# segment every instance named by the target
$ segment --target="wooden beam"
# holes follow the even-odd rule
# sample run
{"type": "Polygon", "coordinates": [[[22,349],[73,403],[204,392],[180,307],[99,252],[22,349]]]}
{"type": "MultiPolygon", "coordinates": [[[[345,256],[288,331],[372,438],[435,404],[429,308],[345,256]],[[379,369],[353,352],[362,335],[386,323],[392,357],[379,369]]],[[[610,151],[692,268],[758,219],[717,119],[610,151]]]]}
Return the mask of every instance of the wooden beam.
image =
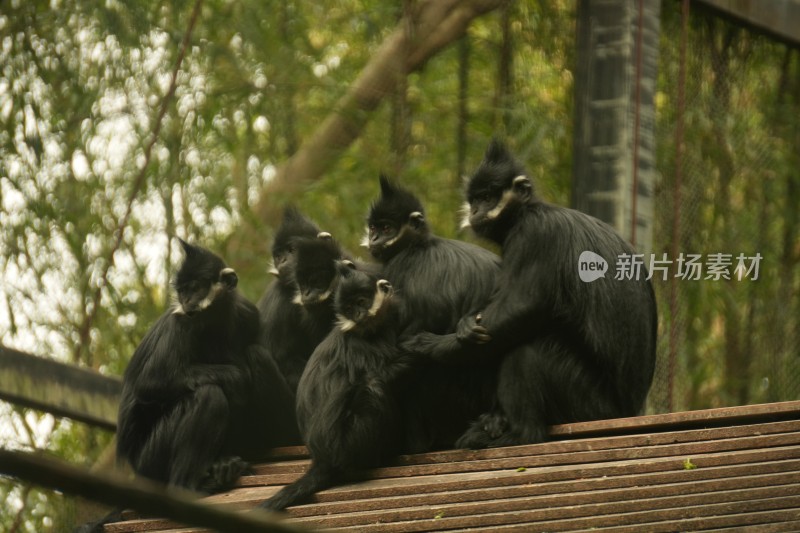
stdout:
{"type": "Polygon", "coordinates": [[[107,376],[71,365],[32,355],[5,347],[0,345],[0,399],[112,430],[116,429],[117,410],[122,386],[120,378],[107,376]]]}
{"type": "Polygon", "coordinates": [[[735,19],[754,29],[765,32],[776,38],[795,46],[800,45],[800,0],[776,0],[764,1],[742,0],[700,0],[700,3],[710,7],[719,12],[735,19]]]}
{"type": "MultiPolygon", "coordinates": [[[[646,417],[646,423],[627,427],[652,428],[642,432],[618,435],[616,423],[610,429],[612,436],[573,438],[528,445],[478,450],[451,450],[403,456],[395,464],[367,471],[362,482],[345,484],[317,493],[311,503],[288,508],[289,524],[364,532],[477,530],[486,531],[552,531],[612,528],[616,531],[678,531],[752,526],[752,531],[800,531],[800,425],[795,402],[778,404],[675,413],[669,426],[667,417],[646,417]],[[730,424],[706,428],[706,423],[726,420],[730,424]],[[786,420],[772,421],[776,413],[786,420]]],[[[253,474],[242,477],[234,491],[207,497],[204,501],[248,511],[306,471],[309,461],[297,461],[299,448],[276,450],[290,459],[255,466],[253,474]]],[[[168,519],[127,516],[128,521],[109,525],[106,533],[164,532],[209,533],[168,519]]]]}
{"type": "Polygon", "coordinates": [[[235,531],[245,533],[296,533],[308,530],[300,526],[282,523],[274,516],[264,511],[257,513],[237,513],[220,506],[214,507],[198,503],[193,493],[177,489],[168,489],[163,485],[143,479],[130,479],[117,475],[99,475],[52,458],[37,454],[0,450],[0,473],[50,488],[81,496],[113,506],[124,506],[136,509],[144,513],[167,517],[186,524],[206,527],[225,532],[235,531]]]}

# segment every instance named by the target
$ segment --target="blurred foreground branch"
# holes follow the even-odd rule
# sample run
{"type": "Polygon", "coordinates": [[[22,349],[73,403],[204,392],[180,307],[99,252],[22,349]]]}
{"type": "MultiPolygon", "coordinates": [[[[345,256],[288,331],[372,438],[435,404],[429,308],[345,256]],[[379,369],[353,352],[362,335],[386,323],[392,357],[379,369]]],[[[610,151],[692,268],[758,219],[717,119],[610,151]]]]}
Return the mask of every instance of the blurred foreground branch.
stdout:
{"type": "Polygon", "coordinates": [[[113,506],[131,508],[146,514],[171,519],[184,524],[212,528],[220,532],[285,533],[308,531],[306,529],[280,522],[265,512],[253,513],[234,512],[217,506],[211,506],[196,502],[192,493],[176,489],[169,489],[157,483],[141,479],[128,479],[118,475],[99,475],[46,456],[37,454],[0,450],[0,474],[7,475],[42,486],[91,499],[113,506]]]}

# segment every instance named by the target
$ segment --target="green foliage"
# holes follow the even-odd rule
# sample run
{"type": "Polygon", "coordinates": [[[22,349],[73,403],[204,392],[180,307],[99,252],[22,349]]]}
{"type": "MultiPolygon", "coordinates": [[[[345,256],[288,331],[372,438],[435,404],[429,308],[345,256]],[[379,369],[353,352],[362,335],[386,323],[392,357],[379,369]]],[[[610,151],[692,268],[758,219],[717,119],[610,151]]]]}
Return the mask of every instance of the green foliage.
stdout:
{"type": "MultiPolygon", "coordinates": [[[[0,343],[119,376],[146,329],[170,302],[169,278],[181,256],[170,238],[177,235],[217,249],[240,273],[243,293],[255,300],[269,281],[263,251],[273,232],[250,211],[277,169],[317,128],[400,20],[401,4],[375,0],[323,2],[205,1],[140,191],[95,313],[93,301],[131,191],[164,98],[194,3],[188,0],[127,2],[15,0],[4,2],[0,22],[0,343]],[[254,223],[263,242],[236,243],[237,228],[254,223]]],[[[679,408],[797,398],[799,370],[796,316],[800,316],[798,210],[800,203],[798,102],[800,61],[784,47],[739,30],[726,48],[727,25],[697,17],[690,32],[680,250],[688,253],[760,251],[765,258],[758,283],[682,283],[676,310],[669,307],[669,286],[657,286],[662,318],[661,360],[673,348],[678,355],[679,408]]],[[[499,10],[474,21],[467,33],[466,115],[460,115],[460,46],[446,48],[408,78],[406,89],[376,110],[364,131],[320,180],[292,202],[356,252],[368,207],[378,190],[377,177],[382,171],[392,175],[423,197],[433,229],[441,235],[472,239],[457,232],[457,211],[462,201],[459,150],[463,148],[465,172],[477,165],[491,136],[504,135],[532,173],[542,197],[566,206],[570,197],[575,5],[572,0],[509,2],[510,58],[503,59],[503,18],[499,10]],[[501,66],[507,59],[511,74],[507,86],[500,86],[501,66]],[[459,125],[466,125],[464,146],[458,147],[459,125]],[[398,142],[395,131],[407,131],[405,142],[398,142]]],[[[674,3],[664,6],[657,117],[659,136],[656,249],[670,250],[676,144],[679,17],[674,3]]],[[[91,465],[111,440],[108,433],[0,404],[0,437],[3,445],[45,449],[74,463],[91,465]]],[[[0,529],[22,531],[54,531],[70,527],[74,511],[71,499],[4,480],[0,485],[0,529]]],[[[664,384],[654,390],[655,407],[664,410],[664,384]]]]}
{"type": "MultiPolygon", "coordinates": [[[[169,302],[169,278],[180,255],[169,237],[192,238],[224,253],[231,264],[245,273],[240,287],[255,299],[270,280],[265,273],[268,258],[228,242],[243,221],[258,224],[249,210],[277,168],[320,124],[398,22],[401,6],[378,1],[298,2],[205,2],[178,76],[177,90],[164,118],[147,170],[145,187],[134,198],[132,215],[110,267],[109,255],[165,95],[194,2],[111,2],[63,0],[7,2],[0,18],[0,205],[0,241],[3,281],[0,291],[0,328],[3,344],[120,376],[140,338],[169,302]],[[93,300],[99,287],[101,295],[97,311],[93,300]],[[107,269],[109,285],[100,285],[107,269]]],[[[499,100],[496,83],[501,18],[497,12],[476,21],[469,30],[470,51],[468,79],[466,167],[476,166],[491,135],[499,130],[514,142],[547,194],[561,201],[567,196],[570,127],[572,16],[568,2],[515,4],[510,26],[516,72],[509,93],[499,100]]],[[[458,53],[452,46],[431,60],[422,71],[410,76],[405,94],[407,145],[401,154],[392,147],[393,107],[388,103],[376,111],[363,135],[327,173],[294,202],[352,250],[357,250],[368,206],[377,192],[377,174],[389,172],[422,195],[437,233],[455,236],[462,178],[457,173],[458,53]]],[[[110,434],[33,412],[3,406],[2,425],[11,428],[3,442],[29,448],[45,448],[70,462],[91,465],[109,442],[110,434]]],[[[55,531],[68,527],[74,502],[39,490],[5,482],[0,489],[8,510],[0,515],[3,528],[21,531],[55,531]]],[[[271,239],[272,228],[261,226],[264,245],[271,239]]]]}

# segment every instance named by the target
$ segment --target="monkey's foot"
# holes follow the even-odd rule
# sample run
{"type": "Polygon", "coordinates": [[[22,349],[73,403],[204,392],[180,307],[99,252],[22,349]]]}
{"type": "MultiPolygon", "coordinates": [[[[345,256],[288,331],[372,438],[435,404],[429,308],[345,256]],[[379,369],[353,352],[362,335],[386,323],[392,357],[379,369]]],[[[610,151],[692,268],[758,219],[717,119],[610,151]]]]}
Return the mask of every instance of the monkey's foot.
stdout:
{"type": "Polygon", "coordinates": [[[500,413],[487,413],[480,416],[456,442],[456,448],[480,449],[492,446],[497,446],[496,442],[506,436],[509,430],[509,425],[505,416],[500,413]]]}
{"type": "Polygon", "coordinates": [[[251,470],[250,464],[236,456],[232,456],[223,458],[211,465],[207,471],[199,486],[200,491],[210,494],[230,489],[241,476],[251,470]]]}

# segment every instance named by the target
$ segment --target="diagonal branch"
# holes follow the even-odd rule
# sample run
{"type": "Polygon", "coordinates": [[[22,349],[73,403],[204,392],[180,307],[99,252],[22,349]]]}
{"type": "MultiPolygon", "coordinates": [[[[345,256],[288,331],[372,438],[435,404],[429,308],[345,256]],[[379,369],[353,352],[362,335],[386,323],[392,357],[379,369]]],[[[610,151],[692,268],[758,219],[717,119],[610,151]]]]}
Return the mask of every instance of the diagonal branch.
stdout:
{"type": "MultiPolygon", "coordinates": [[[[275,177],[264,189],[253,210],[257,218],[273,227],[278,223],[278,205],[298,194],[310,183],[317,179],[334,164],[345,150],[358,137],[374,111],[385,97],[391,95],[399,77],[420,69],[427,60],[463,35],[472,20],[500,6],[503,0],[426,0],[418,3],[409,16],[405,16],[376,52],[347,92],[310,138],[279,168],[275,177]]],[[[252,243],[258,239],[242,238],[241,243],[252,243]]],[[[242,229],[251,232],[252,227],[242,229]]]]}
{"type": "Polygon", "coordinates": [[[114,243],[109,251],[101,276],[93,295],[92,304],[79,329],[79,341],[76,345],[73,355],[73,363],[79,363],[81,354],[88,344],[90,331],[98,312],[102,291],[108,284],[108,278],[110,270],[114,265],[114,256],[121,247],[125,230],[132,214],[134,201],[143,188],[153,148],[159,137],[164,118],[177,87],[177,77],[191,39],[191,35],[199,16],[202,0],[196,0],[188,26],[184,34],[179,52],[173,69],[169,88],[162,100],[161,104],[150,139],[144,150],[144,162],[134,181],[128,200],[125,213],[118,222],[116,230],[114,243]]]}

